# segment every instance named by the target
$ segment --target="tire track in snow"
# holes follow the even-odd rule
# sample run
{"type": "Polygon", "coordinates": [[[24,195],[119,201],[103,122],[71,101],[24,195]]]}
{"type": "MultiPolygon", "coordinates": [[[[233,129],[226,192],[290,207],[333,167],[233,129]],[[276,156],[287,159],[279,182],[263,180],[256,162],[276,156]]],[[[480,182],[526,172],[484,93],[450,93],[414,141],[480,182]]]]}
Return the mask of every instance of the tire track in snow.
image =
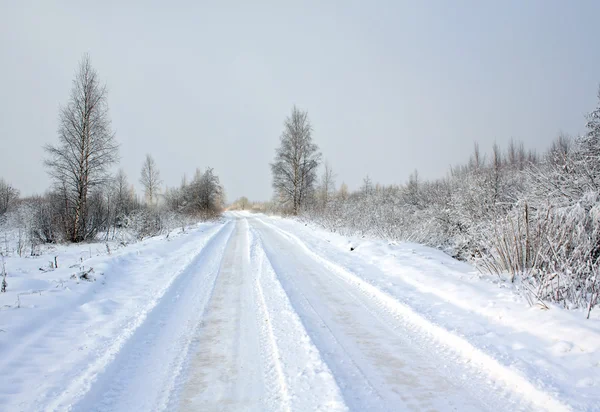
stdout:
{"type": "Polygon", "coordinates": [[[191,341],[190,331],[195,327],[212,292],[225,246],[232,232],[230,222],[224,225],[205,242],[201,250],[179,275],[174,278],[160,298],[150,304],[150,308],[136,316],[132,325],[113,341],[108,350],[92,364],[61,394],[48,406],[46,410],[111,411],[139,411],[162,410],[166,408],[186,359],[191,341]]]}
{"type": "MultiPolygon", "coordinates": [[[[23,332],[16,330],[20,337],[19,345],[9,348],[2,348],[3,357],[0,360],[0,370],[11,369],[14,367],[15,360],[27,353],[29,348],[33,346],[40,346],[40,340],[46,340],[50,337],[54,336],[56,330],[66,331],[65,327],[58,326],[67,323],[76,323],[78,320],[72,320],[74,314],[73,307],[79,307],[88,303],[93,295],[97,293],[97,289],[98,285],[92,284],[87,291],[65,306],[59,306],[48,311],[44,315],[33,319],[33,321],[25,325],[28,329],[23,332]]],[[[132,257],[140,254],[140,249],[135,249],[113,257],[106,271],[110,272],[113,268],[118,266],[121,262],[126,262],[132,257]]],[[[172,259],[164,262],[155,270],[164,270],[166,265],[172,263],[172,259]]],[[[173,279],[179,274],[184,271],[188,264],[186,264],[176,270],[173,279]]],[[[168,285],[162,290],[163,294],[168,285]]],[[[199,249],[194,255],[200,253],[199,249]]]]}
{"type": "Polygon", "coordinates": [[[363,297],[397,320],[401,324],[408,324],[412,330],[434,341],[439,345],[448,349],[471,367],[478,369],[493,379],[501,381],[504,388],[518,395],[524,400],[539,408],[551,411],[569,411],[571,408],[536,386],[519,373],[502,364],[471,344],[466,340],[435,324],[420,315],[411,308],[343,267],[311,250],[300,238],[293,234],[261,219],[255,218],[259,222],[272,229],[299,246],[306,254],[329,270],[332,274],[355,290],[363,297]]]}
{"type": "Polygon", "coordinates": [[[37,320],[29,326],[31,330],[24,341],[20,341],[13,351],[5,353],[0,364],[0,381],[5,378],[13,385],[27,385],[26,396],[15,397],[8,393],[1,393],[0,399],[7,399],[1,404],[8,410],[26,410],[30,411],[47,410],[65,409],[91,389],[92,382],[114,357],[173,283],[185,270],[208,242],[222,229],[222,225],[214,225],[181,238],[170,245],[180,245],[180,250],[172,254],[157,253],[158,244],[152,245],[148,250],[151,261],[137,255],[146,255],[146,248],[136,249],[110,259],[105,274],[108,284],[92,284],[84,294],[51,312],[55,317],[51,318],[43,328],[36,328],[37,320]],[[137,274],[130,280],[136,282],[132,290],[148,290],[149,299],[136,299],[126,302],[112,300],[108,294],[115,287],[123,286],[123,276],[128,268],[135,270],[137,274]],[[165,284],[148,288],[138,273],[145,272],[150,276],[159,273],[165,284]],[[117,315],[115,319],[102,324],[100,332],[91,328],[98,324],[96,317],[103,319],[113,311],[117,315]],[[9,377],[14,373],[25,376],[27,380],[15,381],[9,377]],[[114,337],[105,333],[114,330],[119,333],[114,337]],[[76,339],[83,336],[83,344],[76,339]]]}
{"type": "Polygon", "coordinates": [[[250,261],[257,265],[257,269],[253,267],[253,281],[253,290],[255,298],[256,310],[256,322],[259,333],[259,338],[261,345],[261,355],[264,364],[264,368],[263,372],[266,379],[266,406],[273,411],[279,410],[289,412],[291,411],[290,397],[282,366],[281,356],[279,350],[273,330],[272,319],[268,311],[263,290],[260,279],[263,269],[263,260],[259,250],[257,250],[257,245],[251,237],[249,229],[247,233],[248,244],[251,245],[249,251],[250,261]]]}
{"type": "Polygon", "coordinates": [[[250,247],[250,254],[254,275],[254,283],[257,306],[257,319],[264,350],[263,356],[266,361],[266,373],[270,381],[274,381],[276,389],[268,392],[269,404],[274,410],[293,411],[348,411],[333,375],[321,357],[319,352],[309,337],[278,279],[263,248],[261,239],[254,229],[249,229],[247,219],[243,222],[247,228],[250,247]]]}
{"type": "Polygon", "coordinates": [[[186,368],[185,380],[176,403],[172,403],[170,409],[179,409],[183,411],[204,411],[231,410],[260,411],[265,410],[264,401],[265,390],[271,386],[269,381],[266,385],[263,375],[263,363],[260,356],[261,348],[255,314],[256,310],[254,297],[247,238],[242,222],[236,219],[235,230],[226,248],[212,296],[194,336],[195,344],[186,368]]]}
{"type": "Polygon", "coordinates": [[[293,243],[281,244],[272,235],[281,236],[274,231],[262,229],[267,227],[263,225],[259,232],[267,246],[265,250],[267,257],[272,263],[275,273],[306,331],[322,355],[323,359],[331,370],[347,406],[352,410],[361,411],[415,410],[431,409],[431,405],[425,392],[429,392],[427,385],[413,385],[414,374],[406,373],[405,368],[397,355],[393,354],[407,346],[397,340],[389,339],[389,332],[377,326],[373,329],[373,319],[355,310],[359,309],[355,303],[343,298],[344,289],[333,288],[322,281],[329,280],[330,275],[323,273],[322,264],[315,267],[313,261],[305,262],[303,253],[299,254],[293,243]]]}

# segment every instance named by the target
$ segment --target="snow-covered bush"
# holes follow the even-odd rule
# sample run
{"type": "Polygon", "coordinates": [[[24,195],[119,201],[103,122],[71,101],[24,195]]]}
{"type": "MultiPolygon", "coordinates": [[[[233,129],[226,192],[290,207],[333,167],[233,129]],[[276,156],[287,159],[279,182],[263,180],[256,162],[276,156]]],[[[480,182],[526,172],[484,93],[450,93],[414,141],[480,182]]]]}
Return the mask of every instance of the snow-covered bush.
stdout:
{"type": "Polygon", "coordinates": [[[600,106],[588,116],[587,133],[576,139],[559,136],[544,156],[539,156],[512,142],[505,152],[495,145],[489,159],[481,155],[477,146],[468,164],[452,168],[446,178],[423,182],[415,171],[406,184],[385,187],[373,184],[368,177],[356,193],[349,193],[345,187],[325,203],[315,202],[303,210],[303,217],[312,220],[333,231],[347,235],[374,236],[394,240],[412,241],[439,248],[457,258],[473,262],[483,271],[505,275],[521,288],[532,304],[546,301],[557,302],[568,308],[585,308],[589,313],[599,300],[600,238],[600,106]]]}

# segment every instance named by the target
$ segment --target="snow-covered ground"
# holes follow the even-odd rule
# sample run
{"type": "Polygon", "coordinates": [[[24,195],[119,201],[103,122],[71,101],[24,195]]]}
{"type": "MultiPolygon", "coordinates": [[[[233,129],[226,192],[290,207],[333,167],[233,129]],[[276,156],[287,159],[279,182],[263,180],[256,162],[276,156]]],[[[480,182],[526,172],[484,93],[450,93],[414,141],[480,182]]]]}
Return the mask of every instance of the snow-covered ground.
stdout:
{"type": "Polygon", "coordinates": [[[548,310],[530,306],[505,284],[484,279],[472,268],[428,247],[342,237],[293,220],[232,212],[221,222],[203,223],[188,233],[152,239],[108,252],[104,244],[59,247],[35,258],[7,257],[8,291],[0,296],[0,411],[75,411],[226,410],[283,411],[484,410],[600,410],[600,323],[597,316],[586,321],[583,314],[552,307],[548,310]],[[93,268],[91,281],[70,277],[93,268]],[[46,270],[57,255],[59,269],[46,270]]]}

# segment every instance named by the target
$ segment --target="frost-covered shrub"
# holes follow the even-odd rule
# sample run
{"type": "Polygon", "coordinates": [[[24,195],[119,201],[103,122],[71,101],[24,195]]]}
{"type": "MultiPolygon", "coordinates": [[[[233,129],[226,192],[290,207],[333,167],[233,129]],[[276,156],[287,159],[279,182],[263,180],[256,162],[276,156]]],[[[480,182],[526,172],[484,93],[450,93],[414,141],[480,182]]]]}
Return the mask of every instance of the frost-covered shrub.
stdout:
{"type": "Polygon", "coordinates": [[[354,193],[340,192],[325,204],[304,208],[303,216],[333,231],[346,235],[373,236],[387,239],[417,242],[441,249],[457,258],[473,262],[483,271],[505,275],[522,289],[532,304],[546,301],[557,302],[568,308],[587,308],[588,314],[599,301],[600,229],[600,107],[589,116],[588,134],[574,140],[561,135],[542,158],[524,150],[523,146],[512,143],[504,153],[496,145],[489,159],[481,156],[477,147],[468,164],[452,168],[445,178],[432,181],[421,181],[415,172],[406,184],[386,187],[375,185],[367,178],[362,188],[354,193]]]}
{"type": "Polygon", "coordinates": [[[164,221],[160,211],[156,208],[143,208],[133,212],[129,218],[128,228],[132,230],[136,237],[141,240],[148,237],[157,235],[162,233],[164,228],[164,221]]]}

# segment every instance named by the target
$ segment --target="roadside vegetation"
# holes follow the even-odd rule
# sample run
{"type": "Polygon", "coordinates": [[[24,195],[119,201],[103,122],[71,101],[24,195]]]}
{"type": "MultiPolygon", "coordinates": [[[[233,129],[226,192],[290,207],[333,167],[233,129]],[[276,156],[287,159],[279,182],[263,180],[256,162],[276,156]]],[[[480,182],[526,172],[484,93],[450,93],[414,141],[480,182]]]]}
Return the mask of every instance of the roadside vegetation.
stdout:
{"type": "Polygon", "coordinates": [[[490,154],[483,154],[476,143],[468,163],[452,167],[444,177],[432,180],[422,179],[416,170],[405,183],[387,186],[376,183],[368,176],[364,178],[362,186],[352,192],[346,184],[336,185],[336,176],[330,164],[321,162],[321,154],[312,139],[313,130],[306,112],[294,108],[290,117],[286,120],[272,167],[274,199],[265,209],[270,212],[294,215],[314,222],[337,233],[420,243],[441,249],[456,258],[474,263],[482,272],[495,274],[519,288],[532,304],[558,303],[566,308],[583,308],[589,314],[598,303],[600,291],[599,269],[600,261],[600,105],[587,116],[587,132],[581,136],[558,135],[544,154],[527,150],[522,143],[512,141],[504,150],[495,144],[490,154]],[[321,169],[321,176],[317,177],[317,168],[321,169]]]}
{"type": "Polygon", "coordinates": [[[37,255],[45,244],[109,241],[129,242],[160,234],[166,234],[178,227],[184,228],[189,224],[218,217],[223,212],[224,190],[213,168],[197,169],[189,183],[184,177],[179,187],[164,187],[158,166],[150,154],[145,155],[139,178],[144,194],[137,194],[129,178],[119,166],[119,145],[117,137],[112,129],[109,113],[107,88],[102,83],[88,55],[84,55],[74,77],[69,101],[60,108],[58,135],[56,141],[45,146],[46,157],[44,161],[53,185],[43,194],[22,197],[19,190],[0,177],[0,253],[4,256],[14,255],[23,256],[37,255]]]}

